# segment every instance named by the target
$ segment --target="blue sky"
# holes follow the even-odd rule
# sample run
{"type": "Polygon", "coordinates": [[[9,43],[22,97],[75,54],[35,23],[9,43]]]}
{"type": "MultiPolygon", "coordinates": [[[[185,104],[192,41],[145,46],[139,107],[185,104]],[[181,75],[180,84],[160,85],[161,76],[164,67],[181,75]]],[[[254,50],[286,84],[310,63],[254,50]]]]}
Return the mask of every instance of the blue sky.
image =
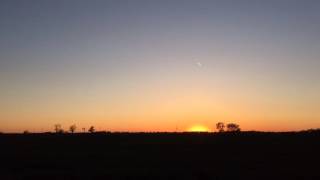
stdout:
{"type": "MultiPolygon", "coordinates": [[[[238,121],[243,124],[244,129],[281,130],[318,127],[320,123],[320,94],[320,70],[320,2],[315,0],[265,1],[144,1],[140,0],[134,1],[58,1],[41,0],[21,1],[14,0],[0,2],[0,108],[0,123],[3,131],[10,131],[50,129],[53,123],[59,122],[63,124],[77,123],[81,125],[98,124],[102,129],[131,130],[125,123],[144,124],[143,130],[168,130],[178,121],[186,121],[183,126],[201,123],[211,127],[218,120],[231,121],[238,121]],[[158,109],[169,109],[164,112],[158,109]],[[202,63],[201,68],[196,63],[202,63]],[[149,110],[150,105],[155,109],[149,110]],[[191,104],[185,107],[184,103],[191,104]]],[[[140,130],[138,125],[133,130],[140,130]]]]}

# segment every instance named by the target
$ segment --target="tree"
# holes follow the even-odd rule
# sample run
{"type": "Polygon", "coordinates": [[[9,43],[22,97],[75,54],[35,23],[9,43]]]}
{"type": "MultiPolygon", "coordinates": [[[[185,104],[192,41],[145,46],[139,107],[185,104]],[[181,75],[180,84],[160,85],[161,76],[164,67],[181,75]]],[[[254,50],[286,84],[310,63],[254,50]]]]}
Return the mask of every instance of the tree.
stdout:
{"type": "Polygon", "coordinates": [[[75,123],[73,126],[72,124],[69,128],[69,130],[72,134],[73,133],[75,132],[77,127],[76,127],[75,123]]]}
{"type": "Polygon", "coordinates": [[[237,132],[241,131],[241,130],[238,124],[233,123],[229,123],[228,125],[227,123],[227,131],[232,132],[237,132]]]}
{"type": "Polygon", "coordinates": [[[224,130],[225,126],[223,122],[218,122],[216,125],[216,129],[220,132],[224,132],[224,130]]]}
{"type": "Polygon", "coordinates": [[[91,133],[94,133],[95,131],[95,130],[94,126],[91,126],[88,131],[91,133]]]}
{"type": "Polygon", "coordinates": [[[23,134],[29,134],[29,132],[30,131],[27,130],[23,131],[23,134]]]}
{"type": "Polygon", "coordinates": [[[64,132],[61,125],[59,124],[55,124],[54,127],[56,133],[63,133],[64,132]]]}

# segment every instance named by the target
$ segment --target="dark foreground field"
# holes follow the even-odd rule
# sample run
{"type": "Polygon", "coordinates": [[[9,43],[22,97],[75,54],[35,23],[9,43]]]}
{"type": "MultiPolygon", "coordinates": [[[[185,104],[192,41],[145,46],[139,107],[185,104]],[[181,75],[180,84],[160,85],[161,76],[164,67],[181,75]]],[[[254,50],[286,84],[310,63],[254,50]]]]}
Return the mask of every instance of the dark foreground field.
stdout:
{"type": "Polygon", "coordinates": [[[177,179],[181,180],[202,179],[277,179],[320,179],[320,131],[291,133],[266,133],[246,132],[233,134],[227,133],[222,134],[208,133],[109,133],[83,134],[52,134],[0,135],[1,160],[0,175],[0,180],[15,179],[41,179],[45,180],[58,179],[70,180],[75,179],[120,179],[150,179],[154,180],[161,179],[177,179]]]}

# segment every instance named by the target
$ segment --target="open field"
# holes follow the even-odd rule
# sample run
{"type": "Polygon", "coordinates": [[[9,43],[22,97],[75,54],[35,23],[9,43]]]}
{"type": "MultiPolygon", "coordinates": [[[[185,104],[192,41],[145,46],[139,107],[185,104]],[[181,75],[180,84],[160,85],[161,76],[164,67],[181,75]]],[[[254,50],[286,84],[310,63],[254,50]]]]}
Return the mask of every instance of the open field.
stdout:
{"type": "Polygon", "coordinates": [[[112,133],[74,134],[0,134],[1,157],[0,174],[0,180],[21,179],[43,179],[47,180],[56,179],[120,179],[191,179],[310,179],[320,179],[320,131],[288,133],[264,133],[252,132],[230,133],[112,133]]]}

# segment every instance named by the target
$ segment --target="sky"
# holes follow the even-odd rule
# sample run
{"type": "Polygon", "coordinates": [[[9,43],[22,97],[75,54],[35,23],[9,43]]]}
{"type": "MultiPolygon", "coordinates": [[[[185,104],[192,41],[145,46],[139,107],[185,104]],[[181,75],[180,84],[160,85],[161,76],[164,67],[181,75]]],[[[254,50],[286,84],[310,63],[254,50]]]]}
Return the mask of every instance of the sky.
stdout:
{"type": "Polygon", "coordinates": [[[184,0],[135,0],[70,0],[66,1],[58,0],[1,0],[0,5],[0,132],[20,132],[27,130],[34,132],[53,131],[54,124],[60,124],[66,129],[74,123],[80,129],[94,125],[97,130],[118,131],[184,131],[196,126],[202,126],[214,131],[216,122],[237,123],[244,130],[275,131],[289,131],[320,127],[320,1],[314,0],[184,0]]]}

